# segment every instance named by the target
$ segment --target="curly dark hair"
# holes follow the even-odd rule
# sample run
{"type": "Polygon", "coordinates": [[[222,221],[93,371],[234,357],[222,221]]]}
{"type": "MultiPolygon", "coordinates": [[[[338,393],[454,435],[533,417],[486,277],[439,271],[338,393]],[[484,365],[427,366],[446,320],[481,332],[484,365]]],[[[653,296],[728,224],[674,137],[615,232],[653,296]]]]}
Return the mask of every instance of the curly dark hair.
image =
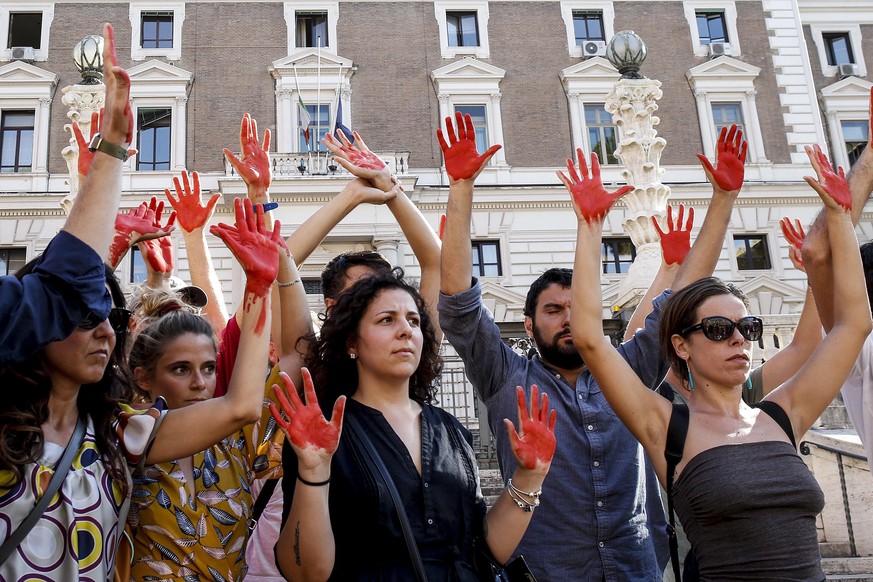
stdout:
{"type": "Polygon", "coordinates": [[[442,366],[434,324],[430,317],[424,301],[417,289],[403,279],[403,269],[396,268],[391,271],[364,278],[358,281],[339,297],[329,316],[321,315],[322,323],[319,337],[311,339],[305,363],[311,371],[322,408],[329,409],[340,395],[352,396],[358,388],[358,376],[356,362],[349,357],[348,352],[364,313],[379,294],[387,290],[398,289],[408,292],[414,300],[419,313],[423,342],[421,360],[409,383],[409,398],[425,403],[432,403],[435,397],[442,366]]]}
{"type": "Polygon", "coordinates": [[[686,384],[689,380],[687,363],[675,353],[672,342],[672,336],[699,322],[697,313],[700,305],[707,299],[714,296],[731,294],[740,299],[747,308],[749,307],[748,299],[742,291],[731,283],[727,283],[716,277],[708,277],[696,281],[673,294],[665,302],[659,324],[659,340],[662,356],[675,372],[686,384]]]}
{"type": "MultiPolygon", "coordinates": [[[[52,384],[44,364],[41,351],[22,361],[0,367],[0,384],[5,387],[4,397],[0,403],[0,470],[10,470],[17,481],[23,478],[24,466],[38,461],[44,446],[44,436],[41,426],[48,420],[49,412],[48,405],[52,384]]],[[[127,331],[116,335],[116,343],[101,380],[96,383],[80,386],[76,404],[81,417],[90,417],[93,423],[97,448],[101,451],[109,474],[121,487],[126,496],[128,492],[128,467],[112,426],[119,404],[130,402],[132,377],[125,362],[127,331]]],[[[115,307],[125,307],[124,293],[111,268],[105,266],[106,281],[115,307]]],[[[19,279],[30,273],[37,262],[37,257],[14,274],[19,279]]]]}

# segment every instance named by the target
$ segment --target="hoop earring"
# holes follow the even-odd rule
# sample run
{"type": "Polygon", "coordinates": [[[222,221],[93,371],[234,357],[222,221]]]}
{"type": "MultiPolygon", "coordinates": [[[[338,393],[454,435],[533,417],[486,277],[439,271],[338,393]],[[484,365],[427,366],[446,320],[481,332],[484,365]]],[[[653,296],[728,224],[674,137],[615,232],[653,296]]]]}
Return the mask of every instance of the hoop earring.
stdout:
{"type": "Polygon", "coordinates": [[[695,389],[695,385],[694,383],[692,374],[689,366],[687,360],[686,361],[686,367],[688,375],[689,387],[689,392],[693,392],[695,389]]]}

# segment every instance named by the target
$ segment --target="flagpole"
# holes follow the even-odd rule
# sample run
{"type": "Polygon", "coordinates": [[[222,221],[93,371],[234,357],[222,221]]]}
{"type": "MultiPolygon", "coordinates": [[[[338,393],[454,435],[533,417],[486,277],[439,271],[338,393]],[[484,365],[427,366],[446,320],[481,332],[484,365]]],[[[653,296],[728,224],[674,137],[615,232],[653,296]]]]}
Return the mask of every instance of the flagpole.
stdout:
{"type": "MultiPolygon", "coordinates": [[[[320,52],[322,41],[321,35],[317,35],[317,40],[317,114],[318,121],[316,125],[319,134],[321,133],[320,129],[320,113],[321,109],[320,94],[320,75],[321,65],[320,52]]],[[[316,159],[320,164],[320,149],[315,145],[316,159]]],[[[320,143],[321,138],[318,134],[313,141],[314,143],[317,139],[320,143]]],[[[319,166],[319,172],[321,169],[319,166]]]]}
{"type": "MultiPolygon", "coordinates": [[[[298,96],[298,104],[300,105],[298,108],[298,117],[300,117],[300,107],[303,103],[302,98],[302,94],[300,90],[299,84],[299,80],[297,72],[296,63],[292,67],[294,72],[295,84],[298,96]]],[[[307,153],[312,148],[307,141],[306,146],[307,153]]],[[[298,119],[298,126],[302,128],[302,119],[298,119]]],[[[308,131],[308,126],[305,130],[308,131]]]]}

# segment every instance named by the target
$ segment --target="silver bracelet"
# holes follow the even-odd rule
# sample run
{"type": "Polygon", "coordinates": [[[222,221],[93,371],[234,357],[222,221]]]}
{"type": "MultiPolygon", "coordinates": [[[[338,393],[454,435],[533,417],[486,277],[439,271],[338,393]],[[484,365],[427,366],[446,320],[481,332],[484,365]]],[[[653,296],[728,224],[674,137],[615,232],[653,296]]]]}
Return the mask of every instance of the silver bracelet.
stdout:
{"type": "Polygon", "coordinates": [[[520,495],[537,500],[537,504],[538,506],[538,501],[542,493],[542,489],[541,488],[536,491],[532,492],[525,491],[518,488],[512,483],[512,479],[510,478],[507,486],[511,491],[519,495],[520,495]]]}
{"type": "Polygon", "coordinates": [[[277,281],[277,285],[280,287],[290,287],[300,282],[302,278],[298,277],[293,280],[289,282],[283,283],[277,281]]]}
{"type": "Polygon", "coordinates": [[[540,501],[539,497],[535,497],[533,503],[529,503],[519,495],[514,487],[508,487],[507,490],[511,498],[516,504],[519,508],[526,512],[532,512],[532,510],[540,505],[540,501]]]}

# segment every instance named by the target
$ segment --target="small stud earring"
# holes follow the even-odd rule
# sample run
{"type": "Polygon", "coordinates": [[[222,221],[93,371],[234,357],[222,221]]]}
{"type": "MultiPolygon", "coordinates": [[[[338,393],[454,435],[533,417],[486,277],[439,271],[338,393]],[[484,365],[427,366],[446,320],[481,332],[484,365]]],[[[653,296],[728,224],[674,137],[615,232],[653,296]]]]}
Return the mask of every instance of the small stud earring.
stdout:
{"type": "Polygon", "coordinates": [[[355,352],[349,352],[349,355],[350,359],[354,360],[357,357],[355,352]]]}

